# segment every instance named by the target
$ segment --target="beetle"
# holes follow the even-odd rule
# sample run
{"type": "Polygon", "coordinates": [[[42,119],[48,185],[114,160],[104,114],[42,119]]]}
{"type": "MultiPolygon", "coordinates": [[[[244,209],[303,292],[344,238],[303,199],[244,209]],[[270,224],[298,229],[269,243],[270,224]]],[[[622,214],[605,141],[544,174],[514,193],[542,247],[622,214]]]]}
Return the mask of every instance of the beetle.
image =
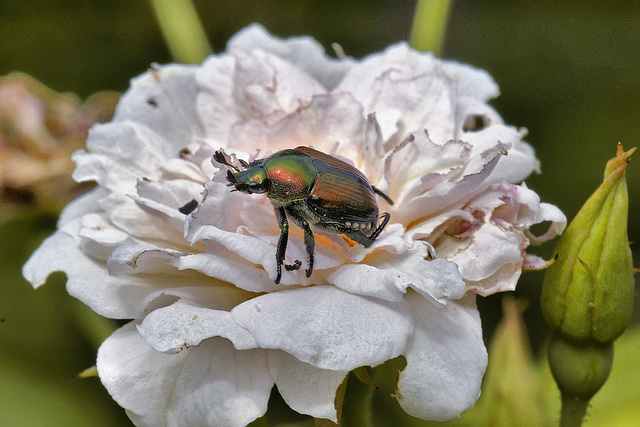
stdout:
{"type": "MultiPolygon", "coordinates": [[[[308,258],[307,278],[311,276],[314,265],[314,252],[315,240],[311,226],[326,232],[342,234],[367,248],[372,245],[389,221],[390,213],[383,213],[379,224],[376,194],[392,205],[392,199],[370,184],[364,174],[352,165],[310,147],[301,146],[296,148],[281,150],[265,158],[256,160],[250,163],[240,160],[241,168],[231,164],[227,155],[222,151],[215,151],[214,158],[218,163],[232,167],[236,171],[227,170],[228,185],[241,192],[249,194],[266,194],[272,203],[281,233],[279,238],[276,253],[277,276],[275,280],[276,284],[280,283],[288,239],[289,219],[304,230],[304,241],[308,258]]],[[[294,265],[284,265],[287,270],[300,269],[301,261],[296,261],[294,265]]]]}

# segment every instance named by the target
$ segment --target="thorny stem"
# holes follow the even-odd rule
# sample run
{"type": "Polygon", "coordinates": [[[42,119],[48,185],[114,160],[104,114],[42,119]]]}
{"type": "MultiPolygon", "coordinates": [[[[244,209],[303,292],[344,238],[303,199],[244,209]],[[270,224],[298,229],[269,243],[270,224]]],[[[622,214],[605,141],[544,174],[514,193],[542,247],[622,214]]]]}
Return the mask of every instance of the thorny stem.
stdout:
{"type": "Polygon", "coordinates": [[[589,402],[588,398],[573,396],[562,393],[562,405],[560,425],[562,427],[580,427],[586,414],[587,409],[589,402]]]}

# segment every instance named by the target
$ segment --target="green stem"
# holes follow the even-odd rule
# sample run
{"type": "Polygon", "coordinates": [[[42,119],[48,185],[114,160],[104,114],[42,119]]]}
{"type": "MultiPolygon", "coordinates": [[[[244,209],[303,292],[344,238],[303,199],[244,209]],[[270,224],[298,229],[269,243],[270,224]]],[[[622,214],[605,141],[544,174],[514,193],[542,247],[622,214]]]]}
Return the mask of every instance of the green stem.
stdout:
{"type": "Polygon", "coordinates": [[[177,62],[186,63],[199,63],[207,56],[212,53],[212,49],[207,39],[206,34],[201,24],[194,6],[190,0],[150,0],[151,5],[156,15],[163,36],[173,57],[177,62]]]}
{"type": "Polygon", "coordinates": [[[573,396],[563,393],[562,396],[562,405],[560,425],[562,427],[580,427],[586,414],[587,409],[589,402],[588,398],[573,396]]]}
{"type": "Polygon", "coordinates": [[[592,342],[582,343],[576,343],[559,334],[553,333],[549,341],[548,350],[549,366],[562,395],[561,427],[570,427],[581,426],[590,400],[606,381],[611,370],[613,359],[613,343],[601,344],[592,342]]]}
{"type": "Polygon", "coordinates": [[[450,6],[450,0],[418,0],[413,22],[410,40],[410,44],[415,48],[422,51],[433,51],[437,56],[441,55],[450,6]]]}

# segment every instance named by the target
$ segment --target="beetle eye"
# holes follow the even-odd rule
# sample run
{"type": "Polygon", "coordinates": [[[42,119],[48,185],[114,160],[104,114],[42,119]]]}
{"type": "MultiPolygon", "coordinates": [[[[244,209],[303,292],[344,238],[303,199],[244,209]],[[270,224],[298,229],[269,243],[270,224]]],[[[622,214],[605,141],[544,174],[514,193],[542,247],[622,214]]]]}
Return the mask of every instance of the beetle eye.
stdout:
{"type": "Polygon", "coordinates": [[[264,192],[263,187],[263,182],[261,181],[253,180],[248,183],[248,188],[251,193],[259,193],[264,192]]]}

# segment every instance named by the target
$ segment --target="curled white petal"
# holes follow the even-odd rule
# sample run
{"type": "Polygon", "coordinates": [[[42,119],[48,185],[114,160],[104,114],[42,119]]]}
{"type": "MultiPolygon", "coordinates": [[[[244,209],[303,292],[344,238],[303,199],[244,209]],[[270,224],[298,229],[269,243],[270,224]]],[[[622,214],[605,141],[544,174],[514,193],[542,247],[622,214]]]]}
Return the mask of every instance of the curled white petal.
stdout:
{"type": "Polygon", "coordinates": [[[442,307],[434,307],[415,294],[408,294],[406,300],[413,310],[416,327],[415,333],[405,352],[407,366],[400,374],[397,386],[398,399],[400,404],[407,413],[420,418],[441,421],[460,417],[461,413],[471,408],[479,396],[481,380],[487,365],[487,354],[483,343],[479,317],[475,304],[475,295],[469,294],[465,298],[442,307]]]}
{"type": "MultiPolygon", "coordinates": [[[[198,136],[202,135],[203,130],[196,113],[196,105],[193,101],[199,90],[195,77],[198,67],[190,65],[171,64],[163,67],[154,66],[151,71],[133,79],[129,89],[120,99],[113,120],[115,122],[134,122],[154,130],[165,138],[157,142],[167,142],[167,146],[156,144],[156,149],[161,148],[169,150],[173,147],[173,155],[190,141],[194,135],[198,136]]],[[[126,141],[121,141],[116,147],[125,147],[126,141]]]]}
{"type": "Polygon", "coordinates": [[[540,203],[540,207],[541,221],[551,221],[551,225],[547,231],[541,236],[535,236],[529,235],[529,238],[536,244],[542,243],[559,235],[564,231],[567,223],[567,218],[556,206],[546,203],[540,203]]]}
{"type": "Polygon", "coordinates": [[[248,51],[259,49],[269,52],[291,62],[313,76],[324,84],[327,89],[332,89],[340,81],[347,70],[352,67],[355,61],[349,58],[338,60],[328,57],[320,43],[310,37],[299,37],[283,40],[270,35],[260,24],[253,24],[239,32],[229,41],[228,48],[248,51]]]}
{"type": "Polygon", "coordinates": [[[443,67],[445,71],[457,84],[457,92],[460,97],[476,99],[483,101],[487,101],[499,95],[499,88],[491,76],[484,70],[478,69],[465,64],[454,61],[443,61],[443,67]]]}
{"type": "Polygon", "coordinates": [[[210,253],[200,253],[183,256],[179,258],[174,265],[182,270],[187,269],[191,269],[202,272],[208,276],[216,278],[233,284],[239,288],[252,292],[269,292],[277,290],[278,287],[264,269],[254,267],[254,266],[210,253]]]}
{"type": "Polygon", "coordinates": [[[135,318],[141,315],[143,309],[139,303],[153,290],[145,286],[135,286],[136,280],[122,280],[109,276],[104,266],[97,263],[89,257],[79,248],[78,243],[68,232],[60,230],[46,239],[23,267],[23,275],[36,287],[45,284],[49,275],[55,272],[62,271],[67,274],[67,289],[69,293],[81,300],[99,314],[113,318],[135,318]]]}
{"type": "Polygon", "coordinates": [[[274,384],[268,368],[266,356],[262,350],[237,351],[227,339],[215,338],[176,354],[166,354],[155,351],[144,341],[136,329],[136,322],[132,322],[115,332],[103,343],[98,352],[97,365],[99,377],[109,392],[118,403],[127,409],[127,413],[136,425],[152,426],[165,425],[211,425],[244,426],[266,413],[270,391],[274,384]]]}
{"type": "Polygon", "coordinates": [[[516,233],[504,233],[498,226],[491,224],[484,224],[481,228],[476,231],[470,244],[465,248],[449,259],[458,265],[460,270],[460,274],[466,279],[472,281],[477,281],[489,276],[494,273],[505,264],[521,262],[522,256],[521,250],[522,242],[522,237],[516,233]]]}
{"type": "Polygon", "coordinates": [[[190,347],[199,345],[203,340],[214,337],[221,337],[229,339],[239,351],[257,347],[255,340],[249,332],[234,322],[228,311],[215,310],[194,306],[183,301],[179,301],[169,306],[156,310],[149,314],[137,328],[140,334],[149,345],[157,351],[165,353],[176,353],[190,347]]]}
{"type": "Polygon", "coordinates": [[[402,353],[413,330],[413,320],[404,301],[393,303],[352,295],[331,286],[317,286],[277,292],[257,297],[235,307],[231,312],[233,319],[252,333],[261,348],[281,349],[301,360],[319,368],[344,371],[348,371],[360,366],[377,365],[402,353]]]}
{"type": "Polygon", "coordinates": [[[176,269],[171,266],[175,259],[187,254],[178,251],[167,249],[154,247],[150,245],[123,245],[116,248],[111,254],[107,262],[107,270],[111,276],[116,276],[126,274],[156,273],[160,271],[169,272],[176,269]]]}
{"type": "Polygon", "coordinates": [[[294,357],[282,351],[268,351],[269,368],[281,396],[290,407],[300,413],[309,415],[318,418],[328,419],[334,422],[338,422],[335,404],[336,396],[336,390],[348,375],[348,371],[337,371],[317,368],[294,357]]]}
{"type": "Polygon", "coordinates": [[[427,261],[428,251],[424,245],[419,245],[417,249],[412,250],[400,255],[381,255],[372,260],[370,264],[347,264],[337,269],[328,276],[329,281],[339,288],[351,293],[379,298],[389,301],[400,301],[410,287],[437,305],[446,304],[447,299],[459,299],[464,295],[466,288],[456,264],[444,259],[438,259],[427,261]]]}
{"type": "MultiPolygon", "coordinates": [[[[455,96],[455,84],[445,73],[439,61],[432,54],[421,54],[412,50],[404,43],[399,43],[378,54],[371,55],[351,68],[340,83],[338,90],[352,93],[362,104],[367,112],[383,112],[396,109],[403,111],[398,125],[410,132],[427,129],[435,143],[443,143],[450,139],[454,132],[455,96]]],[[[382,133],[385,138],[393,136],[387,133],[382,133]]]]}

